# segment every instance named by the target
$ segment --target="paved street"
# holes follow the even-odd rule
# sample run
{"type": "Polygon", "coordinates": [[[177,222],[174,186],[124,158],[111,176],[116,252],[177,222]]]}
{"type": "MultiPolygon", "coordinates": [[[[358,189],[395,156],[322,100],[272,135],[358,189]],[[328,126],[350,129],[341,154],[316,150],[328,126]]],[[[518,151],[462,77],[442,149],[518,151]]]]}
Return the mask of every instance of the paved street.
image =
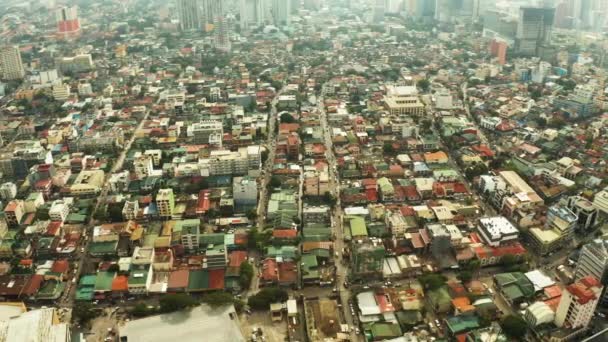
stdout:
{"type": "MultiPolygon", "coordinates": [[[[339,292],[342,304],[343,314],[349,326],[354,327],[355,325],[348,303],[351,297],[351,293],[349,289],[345,288],[343,285],[346,279],[349,266],[342,263],[342,253],[344,245],[344,235],[342,221],[342,209],[340,199],[340,187],[339,176],[337,170],[337,162],[333,151],[333,147],[328,116],[325,110],[324,103],[324,98],[322,94],[318,100],[318,105],[317,109],[320,114],[320,121],[324,136],[325,145],[327,150],[326,155],[329,166],[330,180],[330,188],[333,192],[332,194],[336,199],[336,203],[333,209],[332,220],[333,231],[335,236],[334,243],[334,251],[338,251],[338,257],[335,258],[336,272],[336,282],[339,292]]],[[[351,341],[358,341],[361,337],[351,333],[351,341]]]]}
{"type": "Polygon", "coordinates": [[[126,156],[130,150],[132,145],[136,138],[136,132],[142,129],[145,122],[149,116],[150,112],[148,109],[146,113],[133,133],[130,139],[125,145],[112,167],[110,172],[106,173],[104,183],[95,205],[91,212],[90,218],[85,227],[86,231],[86,236],[79,250],[76,251],[76,258],[77,266],[74,273],[74,277],[77,282],[75,283],[68,282],[68,288],[58,302],[60,307],[72,307],[75,299],[75,290],[82,271],[84,262],[87,257],[90,243],[93,233],[93,228],[95,223],[94,214],[103,202],[109,190],[109,179],[111,175],[119,170],[121,170],[126,156]]]}

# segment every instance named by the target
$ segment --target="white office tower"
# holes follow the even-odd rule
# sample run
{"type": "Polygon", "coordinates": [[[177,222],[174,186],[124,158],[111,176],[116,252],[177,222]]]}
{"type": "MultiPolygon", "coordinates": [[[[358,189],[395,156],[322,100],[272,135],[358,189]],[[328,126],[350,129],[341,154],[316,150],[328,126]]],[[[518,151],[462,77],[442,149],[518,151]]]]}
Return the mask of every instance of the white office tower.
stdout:
{"type": "Polygon", "coordinates": [[[25,75],[25,71],[22,62],[21,56],[18,47],[14,46],[5,46],[0,48],[0,79],[9,80],[23,79],[25,75]]]}
{"type": "MultiPolygon", "coordinates": [[[[575,278],[577,281],[588,276],[592,276],[600,280],[604,284],[608,283],[608,241],[600,238],[586,244],[582,247],[575,271],[575,278]]],[[[602,299],[602,304],[604,305],[608,304],[608,293],[605,293],[602,299]]]]}
{"type": "Polygon", "coordinates": [[[263,11],[263,5],[262,0],[240,0],[239,8],[240,16],[240,25],[242,30],[246,30],[255,27],[260,26],[263,22],[264,18],[263,11]]]}
{"type": "Polygon", "coordinates": [[[378,24],[384,22],[385,10],[385,0],[375,0],[373,7],[372,14],[371,23],[374,24],[378,24]]]}
{"type": "Polygon", "coordinates": [[[270,18],[270,22],[277,26],[286,26],[290,24],[291,5],[291,1],[287,0],[266,0],[270,1],[269,12],[270,18]]]}
{"type": "Polygon", "coordinates": [[[399,13],[403,10],[404,6],[404,0],[384,0],[385,2],[384,8],[386,13],[390,13],[395,14],[399,13]]]}
{"type": "Polygon", "coordinates": [[[587,327],[594,315],[595,310],[599,302],[601,293],[603,288],[598,279],[592,276],[588,276],[581,279],[575,283],[567,286],[562,295],[555,317],[555,324],[559,327],[566,327],[573,330],[587,327]]]}
{"type": "Polygon", "coordinates": [[[199,30],[201,27],[201,16],[199,4],[199,0],[177,0],[177,7],[181,30],[186,31],[199,30]]]}

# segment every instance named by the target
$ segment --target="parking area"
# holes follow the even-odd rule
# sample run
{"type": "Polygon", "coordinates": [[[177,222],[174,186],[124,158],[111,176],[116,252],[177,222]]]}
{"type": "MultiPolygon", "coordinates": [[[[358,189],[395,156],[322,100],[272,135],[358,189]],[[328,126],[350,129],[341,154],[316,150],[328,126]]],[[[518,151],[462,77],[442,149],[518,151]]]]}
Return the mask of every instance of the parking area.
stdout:
{"type": "Polygon", "coordinates": [[[261,334],[256,334],[256,341],[275,342],[284,342],[287,336],[287,325],[285,317],[282,321],[276,322],[272,322],[269,312],[265,311],[266,312],[252,312],[250,315],[244,314],[240,316],[242,331],[248,341],[252,341],[252,334],[255,330],[259,331],[261,328],[261,334]]]}

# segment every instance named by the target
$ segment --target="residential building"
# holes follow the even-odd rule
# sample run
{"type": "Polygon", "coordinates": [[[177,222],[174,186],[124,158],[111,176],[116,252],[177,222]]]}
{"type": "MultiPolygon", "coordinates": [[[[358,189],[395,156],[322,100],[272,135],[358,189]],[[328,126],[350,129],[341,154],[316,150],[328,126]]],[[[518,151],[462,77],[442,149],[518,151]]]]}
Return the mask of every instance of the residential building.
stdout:
{"type": "Polygon", "coordinates": [[[244,177],[234,177],[233,182],[233,197],[234,201],[235,211],[240,212],[247,212],[250,210],[255,209],[257,205],[258,195],[258,185],[255,178],[246,176],[244,177]]]}
{"type": "Polygon", "coordinates": [[[195,252],[199,250],[200,230],[200,220],[188,220],[183,223],[181,230],[181,242],[185,249],[191,252],[195,252]]]}
{"type": "Polygon", "coordinates": [[[406,115],[419,116],[424,113],[424,104],[420,101],[416,87],[412,86],[387,86],[387,93],[384,98],[385,106],[390,113],[394,115],[406,115]]]}
{"type": "Polygon", "coordinates": [[[172,217],[175,207],[175,201],[174,194],[172,189],[160,189],[156,197],[156,202],[159,216],[164,219],[168,219],[172,217]]]}
{"type": "Polygon", "coordinates": [[[543,255],[553,252],[557,249],[567,245],[572,239],[576,225],[577,217],[574,213],[564,206],[559,204],[553,206],[548,209],[547,215],[544,227],[533,227],[528,230],[532,243],[535,247],[534,249],[538,254],[543,255]]]}
{"type": "Polygon", "coordinates": [[[140,180],[152,175],[153,171],[153,157],[144,154],[139,156],[133,161],[133,165],[136,177],[136,178],[140,180]]]}
{"type": "Polygon", "coordinates": [[[607,187],[595,194],[593,202],[593,205],[604,215],[602,216],[608,217],[608,187],[607,187]]]}
{"type": "Polygon", "coordinates": [[[61,7],[55,11],[57,26],[57,32],[59,36],[64,38],[76,36],[80,34],[81,25],[78,16],[78,11],[76,5],[71,7],[61,7]]]}
{"type": "MultiPolygon", "coordinates": [[[[600,280],[600,281],[605,287],[608,283],[608,240],[604,239],[596,239],[591,242],[584,245],[581,249],[580,253],[574,274],[576,281],[588,276],[592,276],[600,280]]],[[[602,300],[602,305],[608,304],[608,293],[605,293],[602,300]]]]}
{"type": "Polygon", "coordinates": [[[137,219],[138,214],[139,210],[139,202],[136,200],[130,201],[132,200],[127,200],[124,205],[122,211],[123,218],[126,220],[133,220],[137,219]]]}
{"type": "Polygon", "coordinates": [[[206,120],[194,124],[188,127],[188,136],[193,137],[194,144],[209,144],[217,146],[222,148],[223,130],[223,126],[221,121],[213,120],[206,120]]]}
{"type": "Polygon", "coordinates": [[[7,182],[0,185],[0,197],[2,200],[9,201],[15,198],[17,194],[17,189],[16,184],[15,184],[11,182],[7,182]]]}
{"type": "Polygon", "coordinates": [[[98,194],[100,192],[104,182],[105,176],[104,171],[100,170],[84,170],[79,173],[74,182],[70,188],[71,194],[77,196],[89,196],[98,194]]]}
{"type": "Polygon", "coordinates": [[[502,216],[495,217],[488,217],[480,219],[477,227],[478,231],[486,244],[493,247],[500,246],[502,243],[515,241],[519,239],[519,230],[506,218],[502,216]]]}
{"type": "Polygon", "coordinates": [[[60,83],[58,84],[53,85],[52,90],[52,95],[55,100],[59,101],[63,101],[67,100],[70,96],[71,92],[69,84],[60,83]]]}
{"type": "Polygon", "coordinates": [[[586,328],[589,324],[594,315],[595,310],[599,302],[603,287],[598,279],[592,276],[587,276],[566,287],[562,294],[560,302],[555,315],[555,324],[559,327],[564,327],[572,329],[586,328]]]}
{"type": "Polygon", "coordinates": [[[112,174],[108,180],[110,192],[115,193],[119,193],[127,191],[129,186],[130,182],[129,172],[125,170],[125,171],[117,173],[112,174]]]}
{"type": "Polygon", "coordinates": [[[55,62],[61,72],[65,73],[68,72],[84,72],[92,70],[94,66],[93,60],[91,54],[82,54],[71,57],[64,57],[60,58],[55,62]]]}
{"type": "Polygon", "coordinates": [[[25,70],[23,65],[19,48],[15,46],[5,46],[0,48],[0,79],[8,80],[12,80],[23,79],[25,75],[25,70]]]}
{"type": "Polygon", "coordinates": [[[598,221],[599,210],[588,200],[580,196],[570,196],[567,201],[567,207],[578,217],[577,224],[577,229],[581,231],[588,231],[594,228],[598,221]]]}
{"type": "Polygon", "coordinates": [[[4,215],[6,223],[10,227],[15,227],[19,225],[25,213],[25,204],[23,200],[13,200],[8,203],[4,209],[4,215]]]}
{"type": "Polygon", "coordinates": [[[65,221],[70,212],[70,208],[72,204],[73,200],[72,198],[62,199],[53,201],[49,210],[49,216],[52,221],[56,221],[63,222],[65,221]]]}
{"type": "Polygon", "coordinates": [[[255,176],[259,173],[261,165],[261,152],[258,146],[249,146],[247,147],[241,147],[236,153],[228,150],[217,150],[211,151],[209,158],[203,159],[199,159],[199,167],[201,176],[236,175],[250,175],[255,176]]]}

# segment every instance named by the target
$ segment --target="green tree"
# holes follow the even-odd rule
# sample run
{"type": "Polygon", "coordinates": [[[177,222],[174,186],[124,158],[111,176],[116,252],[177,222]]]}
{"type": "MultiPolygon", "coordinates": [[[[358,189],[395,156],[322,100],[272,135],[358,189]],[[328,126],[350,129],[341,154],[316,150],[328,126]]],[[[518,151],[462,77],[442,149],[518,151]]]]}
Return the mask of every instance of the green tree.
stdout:
{"type": "Polygon", "coordinates": [[[395,151],[394,147],[392,143],[391,143],[388,142],[383,145],[383,152],[386,154],[391,154],[395,153],[395,151]]]}
{"type": "Polygon", "coordinates": [[[256,294],[248,298],[248,304],[252,309],[257,310],[268,310],[271,303],[283,302],[288,299],[288,293],[284,290],[279,288],[271,287],[267,287],[269,288],[264,288],[256,294]]]}
{"type": "Polygon", "coordinates": [[[251,221],[254,221],[257,217],[257,210],[255,209],[250,209],[246,214],[247,218],[251,221]]]}
{"type": "Polygon", "coordinates": [[[430,274],[425,274],[419,277],[418,279],[423,286],[425,288],[429,290],[435,290],[445,285],[447,278],[441,274],[429,273],[430,274]]]}
{"type": "Polygon", "coordinates": [[[457,276],[460,281],[464,283],[467,283],[471,281],[473,277],[472,272],[471,272],[467,270],[464,270],[460,272],[459,273],[457,276]]]}
{"type": "Polygon", "coordinates": [[[276,188],[280,187],[282,183],[280,178],[277,176],[272,176],[270,180],[269,185],[272,188],[276,188]]]}
{"type": "Polygon", "coordinates": [[[261,153],[261,159],[262,163],[265,163],[268,158],[269,154],[269,151],[265,150],[264,149],[261,153]]]}
{"type": "Polygon", "coordinates": [[[285,113],[280,116],[280,122],[283,123],[295,123],[296,121],[294,117],[290,114],[289,113],[285,113]]]}
{"type": "Polygon", "coordinates": [[[92,319],[98,316],[98,313],[92,303],[88,302],[83,302],[73,307],[72,316],[73,320],[77,322],[82,325],[86,325],[92,319]]]}
{"type": "Polygon", "coordinates": [[[160,312],[165,313],[173,312],[184,309],[190,307],[195,306],[197,303],[190,295],[186,294],[169,294],[163,297],[159,300],[160,308],[159,306],[160,312]]]}
{"type": "Polygon", "coordinates": [[[205,294],[203,297],[202,295],[201,301],[213,307],[225,306],[234,303],[234,297],[230,293],[223,291],[216,291],[205,294]]]}
{"type": "Polygon", "coordinates": [[[240,265],[239,274],[239,283],[242,289],[247,289],[250,287],[251,281],[254,275],[254,271],[253,266],[246,261],[240,265]]]}
{"type": "Polygon", "coordinates": [[[143,317],[148,316],[154,313],[156,311],[155,310],[148,308],[148,306],[144,303],[141,302],[136,304],[130,312],[134,317],[143,317]]]}
{"type": "Polygon", "coordinates": [[[430,81],[427,79],[422,79],[417,82],[417,87],[421,89],[423,92],[427,92],[429,90],[430,86],[430,81]]]}
{"type": "Polygon", "coordinates": [[[512,315],[508,315],[500,321],[500,325],[505,334],[513,339],[518,340],[522,340],[526,334],[527,330],[527,324],[523,319],[518,316],[512,315]]]}

